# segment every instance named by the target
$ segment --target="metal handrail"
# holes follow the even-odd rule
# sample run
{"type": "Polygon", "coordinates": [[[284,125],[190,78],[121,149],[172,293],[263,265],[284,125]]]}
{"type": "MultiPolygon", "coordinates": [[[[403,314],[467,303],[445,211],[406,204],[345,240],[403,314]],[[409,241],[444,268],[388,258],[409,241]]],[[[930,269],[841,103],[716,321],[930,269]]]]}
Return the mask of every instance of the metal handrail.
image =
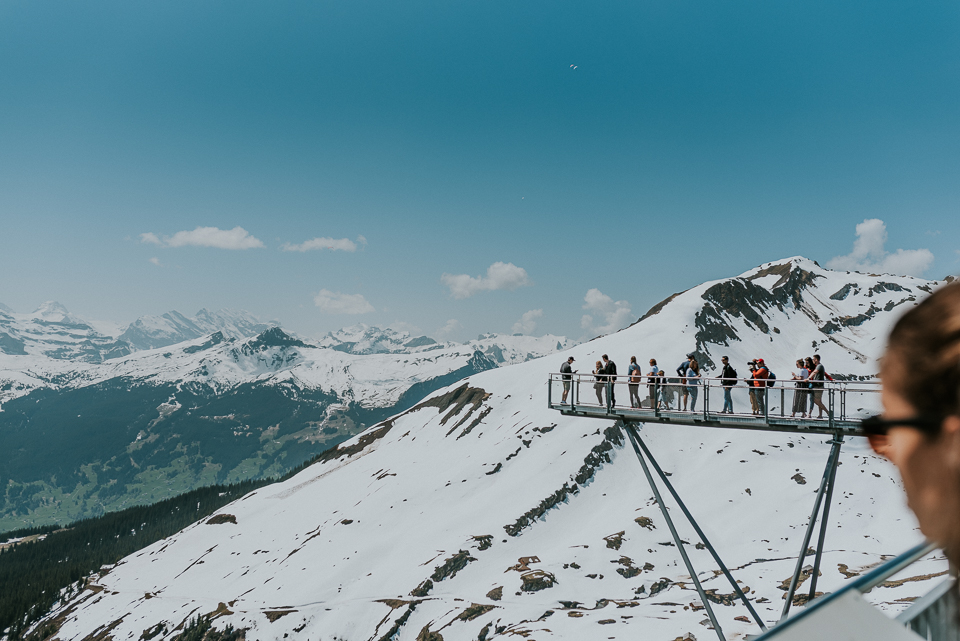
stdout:
{"type": "Polygon", "coordinates": [[[870,413],[880,412],[879,395],[881,390],[880,381],[832,381],[824,380],[727,378],[710,376],[698,377],[695,381],[679,376],[640,374],[640,381],[629,381],[629,375],[618,375],[612,380],[610,375],[589,373],[558,373],[548,374],[548,406],[554,409],[578,407],[591,413],[595,407],[610,414],[623,411],[651,412],[659,419],[683,413],[700,416],[704,421],[713,420],[721,414],[734,414],[757,417],[757,412],[719,411],[715,408],[731,394],[742,395],[744,388],[750,392],[751,404],[755,402],[765,423],[784,423],[785,419],[796,419],[788,405],[788,393],[810,395],[802,400],[803,412],[810,411],[811,417],[799,417],[811,424],[826,425],[831,429],[849,428],[870,413]],[[660,393],[686,395],[694,390],[702,390],[700,409],[694,409],[692,404],[701,399],[694,399],[689,410],[664,406],[660,393]],[[629,399],[630,395],[617,393],[634,388],[646,387],[650,392],[644,401],[650,401],[646,407],[638,407],[629,399]],[[598,398],[595,402],[581,396],[580,389],[584,384],[594,387],[598,383],[602,386],[597,389],[598,398]],[[553,387],[556,383],[572,389],[562,399],[555,398],[553,387]],[[824,405],[816,417],[811,416],[816,402],[824,405]],[[723,390],[723,395],[710,391],[723,390]]]}
{"type": "MultiPolygon", "coordinates": [[[[795,384],[808,379],[771,379],[731,378],[701,376],[696,378],[697,381],[709,381],[719,383],[710,387],[726,387],[725,381],[736,380],[735,388],[745,383],[748,387],[753,383],[760,380],[769,382],[767,387],[783,387],[789,390],[796,389],[795,384]]],[[[810,383],[823,384],[823,389],[842,389],[853,392],[879,393],[881,384],[879,380],[856,381],[826,380],[806,381],[810,383]],[[851,386],[859,385],[870,386],[863,389],[851,386]]],[[[621,385],[629,384],[652,385],[658,381],[662,384],[677,385],[682,385],[682,382],[669,382],[674,379],[686,380],[686,377],[681,377],[675,373],[662,376],[652,376],[648,374],[641,374],[641,381],[632,383],[628,380],[629,374],[618,374],[612,384],[621,385]]],[[[580,373],[549,373],[550,379],[559,381],[564,377],[572,377],[565,380],[576,380],[582,382],[597,382],[597,376],[609,376],[604,374],[580,373]]]]}

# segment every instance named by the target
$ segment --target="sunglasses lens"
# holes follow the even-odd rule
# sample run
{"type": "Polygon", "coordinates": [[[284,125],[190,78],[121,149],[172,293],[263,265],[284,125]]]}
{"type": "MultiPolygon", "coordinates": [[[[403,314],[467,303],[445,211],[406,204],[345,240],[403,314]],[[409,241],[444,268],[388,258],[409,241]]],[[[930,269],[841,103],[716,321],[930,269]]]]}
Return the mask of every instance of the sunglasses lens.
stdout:
{"type": "Polygon", "coordinates": [[[878,415],[867,417],[862,421],[861,426],[864,432],[873,435],[884,435],[887,433],[888,427],[887,423],[878,415]]]}

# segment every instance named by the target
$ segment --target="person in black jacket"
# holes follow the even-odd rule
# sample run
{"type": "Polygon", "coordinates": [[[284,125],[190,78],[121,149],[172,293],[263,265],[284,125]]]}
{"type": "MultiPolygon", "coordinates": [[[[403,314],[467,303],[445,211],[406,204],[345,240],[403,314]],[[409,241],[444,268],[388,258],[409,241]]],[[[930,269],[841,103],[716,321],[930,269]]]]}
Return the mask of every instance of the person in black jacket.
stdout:
{"type": "Polygon", "coordinates": [[[607,376],[608,390],[608,406],[612,408],[615,404],[615,384],[617,372],[615,363],[605,354],[602,357],[604,364],[604,372],[607,376]]]}
{"type": "Polygon", "coordinates": [[[575,359],[571,355],[561,366],[560,371],[562,375],[563,387],[562,399],[561,403],[566,403],[571,386],[573,370],[572,369],[572,364],[575,359]]]}
{"type": "Polygon", "coordinates": [[[721,413],[726,413],[730,414],[734,413],[731,393],[733,387],[737,381],[737,373],[730,364],[727,355],[721,358],[722,367],[721,376],[721,384],[723,388],[724,398],[724,404],[721,413]]]}

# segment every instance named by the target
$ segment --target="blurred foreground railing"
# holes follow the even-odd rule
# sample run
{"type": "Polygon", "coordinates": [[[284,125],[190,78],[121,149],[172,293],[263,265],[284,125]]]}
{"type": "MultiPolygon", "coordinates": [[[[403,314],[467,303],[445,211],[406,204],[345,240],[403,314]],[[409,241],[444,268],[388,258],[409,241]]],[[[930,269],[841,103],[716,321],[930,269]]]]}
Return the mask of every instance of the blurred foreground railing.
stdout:
{"type": "Polygon", "coordinates": [[[788,641],[819,638],[868,639],[875,641],[910,639],[918,638],[903,630],[902,625],[928,641],[955,641],[960,638],[960,629],[957,622],[956,578],[951,577],[938,585],[895,619],[890,619],[864,600],[861,596],[935,550],[935,544],[923,543],[850,582],[841,589],[813,601],[804,609],[761,635],[752,638],[756,641],[788,641]]]}

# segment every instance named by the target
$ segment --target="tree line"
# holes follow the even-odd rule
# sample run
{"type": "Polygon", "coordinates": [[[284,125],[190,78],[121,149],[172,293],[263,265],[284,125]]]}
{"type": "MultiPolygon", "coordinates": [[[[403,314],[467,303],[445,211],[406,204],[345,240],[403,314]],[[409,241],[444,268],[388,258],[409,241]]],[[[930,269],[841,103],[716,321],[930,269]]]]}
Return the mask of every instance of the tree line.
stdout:
{"type": "Polygon", "coordinates": [[[200,488],[151,505],[133,507],[98,517],[82,520],[64,527],[50,526],[12,531],[0,535],[0,542],[40,534],[47,535],[43,540],[19,544],[0,550],[0,637],[4,632],[11,641],[21,639],[26,630],[45,615],[55,605],[64,589],[70,592],[81,590],[90,574],[182,529],[257,488],[276,481],[274,479],[263,479],[200,488]]]}

